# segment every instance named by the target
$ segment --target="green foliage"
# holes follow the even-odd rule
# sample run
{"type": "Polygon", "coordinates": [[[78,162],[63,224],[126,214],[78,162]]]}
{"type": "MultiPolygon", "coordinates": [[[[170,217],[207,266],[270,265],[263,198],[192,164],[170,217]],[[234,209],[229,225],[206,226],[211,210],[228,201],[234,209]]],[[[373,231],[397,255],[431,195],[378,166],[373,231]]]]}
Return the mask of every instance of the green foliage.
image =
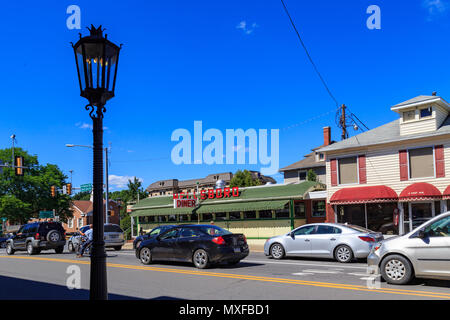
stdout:
{"type": "Polygon", "coordinates": [[[307,172],[307,180],[310,181],[317,181],[317,176],[315,172],[311,169],[310,168],[307,172]]]}
{"type": "Polygon", "coordinates": [[[91,193],[89,192],[80,192],[76,194],[71,198],[74,200],[82,200],[89,201],[91,196],[91,193]]]}
{"type": "Polygon", "coordinates": [[[251,174],[252,173],[247,170],[243,170],[245,171],[238,170],[233,176],[233,177],[230,182],[230,186],[233,187],[245,187],[261,185],[261,183],[259,179],[254,179],[251,174]]]}
{"type": "MultiPolygon", "coordinates": [[[[62,221],[67,221],[67,218],[73,216],[70,207],[71,198],[67,195],[58,194],[54,199],[51,196],[50,190],[53,185],[60,190],[65,183],[67,178],[57,166],[52,164],[40,165],[37,156],[31,156],[24,150],[20,148],[15,148],[15,155],[19,155],[24,157],[24,166],[30,168],[24,170],[24,176],[16,176],[13,169],[5,167],[0,175],[0,217],[5,217],[12,223],[25,223],[31,218],[38,217],[40,211],[44,211],[56,209],[56,213],[62,221]]],[[[0,149],[0,159],[5,163],[11,163],[12,159],[12,149],[0,149]]]]}

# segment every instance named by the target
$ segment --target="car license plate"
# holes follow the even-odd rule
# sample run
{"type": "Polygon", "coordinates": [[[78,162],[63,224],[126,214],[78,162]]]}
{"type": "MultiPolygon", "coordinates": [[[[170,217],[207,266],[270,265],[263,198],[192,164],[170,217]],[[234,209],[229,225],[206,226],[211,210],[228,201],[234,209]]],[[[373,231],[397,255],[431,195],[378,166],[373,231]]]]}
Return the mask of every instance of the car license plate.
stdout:
{"type": "Polygon", "coordinates": [[[234,252],[236,253],[240,253],[241,251],[241,249],[239,248],[234,248],[234,252]]]}

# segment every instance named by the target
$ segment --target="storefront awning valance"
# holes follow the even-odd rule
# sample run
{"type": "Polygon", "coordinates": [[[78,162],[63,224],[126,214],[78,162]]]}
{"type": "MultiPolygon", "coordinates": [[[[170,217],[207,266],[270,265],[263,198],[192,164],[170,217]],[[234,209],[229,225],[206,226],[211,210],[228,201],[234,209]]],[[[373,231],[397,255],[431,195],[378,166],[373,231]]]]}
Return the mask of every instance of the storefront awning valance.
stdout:
{"type": "Polygon", "coordinates": [[[436,187],[431,184],[423,182],[415,183],[405,188],[401,193],[399,197],[399,201],[415,201],[434,200],[438,200],[442,198],[442,194],[436,187]]]}
{"type": "Polygon", "coordinates": [[[343,188],[334,193],[330,200],[331,205],[344,204],[373,203],[386,202],[394,202],[398,201],[398,195],[394,190],[389,187],[385,186],[367,186],[365,187],[343,188]]]}
{"type": "Polygon", "coordinates": [[[445,190],[443,193],[443,197],[441,197],[445,200],[449,200],[450,198],[450,184],[445,190]]]}

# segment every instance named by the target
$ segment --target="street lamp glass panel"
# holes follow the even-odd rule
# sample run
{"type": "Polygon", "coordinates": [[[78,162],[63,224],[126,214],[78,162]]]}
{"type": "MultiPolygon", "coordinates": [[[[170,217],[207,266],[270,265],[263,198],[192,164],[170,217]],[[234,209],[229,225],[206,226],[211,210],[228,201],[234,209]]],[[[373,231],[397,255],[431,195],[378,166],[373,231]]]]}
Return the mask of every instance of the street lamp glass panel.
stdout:
{"type": "Polygon", "coordinates": [[[108,100],[114,96],[115,84],[120,47],[103,37],[101,27],[98,28],[92,27],[90,36],[81,38],[73,47],[75,52],[77,69],[79,80],[81,95],[89,100],[92,104],[104,104],[108,100]]]}

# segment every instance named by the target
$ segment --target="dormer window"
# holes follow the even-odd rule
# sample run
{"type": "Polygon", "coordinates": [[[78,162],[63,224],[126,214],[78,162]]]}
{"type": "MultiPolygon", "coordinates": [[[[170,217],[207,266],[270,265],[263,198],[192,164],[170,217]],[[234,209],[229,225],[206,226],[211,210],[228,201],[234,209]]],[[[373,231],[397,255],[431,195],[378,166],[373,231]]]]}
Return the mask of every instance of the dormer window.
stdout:
{"type": "Polygon", "coordinates": [[[319,159],[320,161],[324,160],[324,154],[323,153],[319,153],[319,159]]]}
{"type": "Polygon", "coordinates": [[[428,107],[428,108],[421,109],[420,112],[420,118],[422,118],[431,117],[432,115],[432,107],[428,107]]]}
{"type": "Polygon", "coordinates": [[[411,111],[407,111],[403,112],[403,120],[404,122],[411,121],[415,119],[415,111],[413,110],[409,110],[411,111]]]}

